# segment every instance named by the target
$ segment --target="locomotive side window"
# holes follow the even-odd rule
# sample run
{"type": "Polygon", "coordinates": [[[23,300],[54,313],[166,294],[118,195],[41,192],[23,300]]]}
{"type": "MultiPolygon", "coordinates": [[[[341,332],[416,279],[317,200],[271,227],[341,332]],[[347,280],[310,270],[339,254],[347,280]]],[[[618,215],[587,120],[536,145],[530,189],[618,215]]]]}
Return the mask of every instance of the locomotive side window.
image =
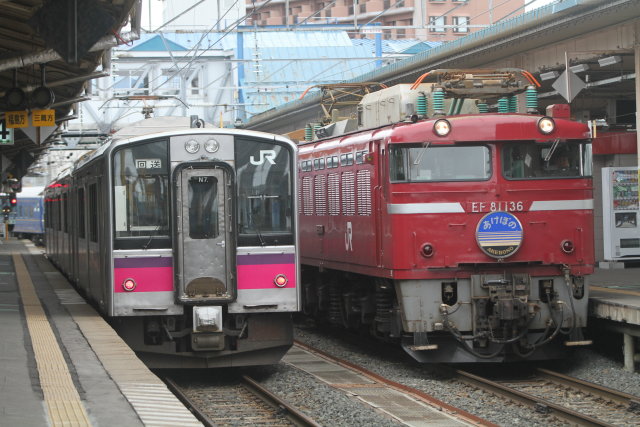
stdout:
{"type": "MultiPolygon", "coordinates": [[[[238,246],[292,245],[294,241],[292,226],[293,204],[293,191],[291,179],[292,167],[292,154],[286,146],[249,139],[239,138],[236,142],[235,163],[237,167],[238,217],[238,246]]],[[[312,162],[308,161],[311,168],[312,162]]]]}
{"type": "Polygon", "coordinates": [[[491,175],[491,160],[489,148],[485,146],[432,146],[428,143],[420,145],[390,145],[390,177],[392,182],[424,182],[447,181],[476,181],[489,179],[491,175]]]}
{"type": "Polygon", "coordinates": [[[590,176],[592,163],[591,152],[591,145],[586,143],[556,141],[545,143],[508,143],[503,146],[501,151],[503,176],[508,179],[572,178],[590,176]]]}
{"type": "Polygon", "coordinates": [[[169,212],[168,157],[166,140],[159,140],[117,150],[114,154],[114,208],[115,248],[120,249],[145,247],[170,247],[169,212]]]}

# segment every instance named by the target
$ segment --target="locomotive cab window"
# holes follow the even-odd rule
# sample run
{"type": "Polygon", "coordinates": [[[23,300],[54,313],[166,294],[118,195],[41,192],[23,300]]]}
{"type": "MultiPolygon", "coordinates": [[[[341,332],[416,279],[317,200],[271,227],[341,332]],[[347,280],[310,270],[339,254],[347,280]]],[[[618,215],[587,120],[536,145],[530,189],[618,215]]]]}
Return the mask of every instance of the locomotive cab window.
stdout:
{"type": "Polygon", "coordinates": [[[119,249],[148,248],[170,248],[168,168],[167,140],[158,140],[114,151],[114,185],[113,189],[114,205],[114,221],[115,239],[114,248],[119,249]]]}
{"type": "Polygon", "coordinates": [[[503,177],[509,179],[574,178],[591,176],[592,155],[591,144],[580,142],[571,142],[557,140],[545,143],[522,142],[512,143],[507,143],[501,148],[502,168],[503,177]]]}
{"type": "Polygon", "coordinates": [[[389,150],[390,176],[392,182],[424,182],[447,181],[476,181],[489,179],[491,175],[491,155],[488,147],[479,145],[449,146],[432,145],[427,142],[422,144],[400,145],[391,145],[389,150]]]}
{"type": "MultiPolygon", "coordinates": [[[[269,141],[268,143],[249,139],[238,139],[236,146],[236,164],[240,165],[236,173],[237,177],[237,184],[238,246],[249,246],[290,245],[294,243],[292,219],[293,211],[293,191],[291,179],[293,156],[291,151],[285,146],[269,141]]],[[[312,163],[309,159],[308,163],[310,168],[312,163]]]]}

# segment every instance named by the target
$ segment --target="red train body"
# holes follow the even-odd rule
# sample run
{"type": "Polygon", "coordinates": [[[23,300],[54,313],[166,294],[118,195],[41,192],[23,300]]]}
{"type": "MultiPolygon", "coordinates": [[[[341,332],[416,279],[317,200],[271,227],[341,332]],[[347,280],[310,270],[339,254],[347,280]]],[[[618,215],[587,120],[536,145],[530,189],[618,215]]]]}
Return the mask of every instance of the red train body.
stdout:
{"type": "MultiPolygon", "coordinates": [[[[582,123],[535,114],[487,113],[413,120],[304,143],[299,148],[300,186],[299,217],[305,312],[351,328],[367,328],[378,337],[401,342],[406,351],[421,362],[467,362],[554,358],[562,356],[567,347],[586,343],[580,334],[587,320],[587,277],[594,269],[593,228],[593,195],[588,126],[582,123]]],[[[556,116],[566,116],[566,110],[555,108],[556,116]]]]}

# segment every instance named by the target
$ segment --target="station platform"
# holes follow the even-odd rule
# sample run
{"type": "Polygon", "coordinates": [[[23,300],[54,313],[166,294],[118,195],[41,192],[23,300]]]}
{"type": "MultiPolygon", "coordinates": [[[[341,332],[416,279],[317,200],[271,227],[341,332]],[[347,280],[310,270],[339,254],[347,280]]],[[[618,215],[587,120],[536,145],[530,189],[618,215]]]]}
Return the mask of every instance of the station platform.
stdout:
{"type": "Polygon", "coordinates": [[[94,309],[84,302],[63,276],[44,257],[42,250],[25,241],[0,240],[0,391],[0,426],[178,426],[203,426],[167,388],[161,380],[145,366],[94,309]]]}
{"type": "MultiPolygon", "coordinates": [[[[597,319],[598,323],[606,329],[623,335],[624,344],[623,349],[625,370],[634,372],[636,363],[640,362],[640,354],[636,353],[635,341],[640,337],[640,268],[634,268],[597,268],[594,274],[590,278],[589,315],[591,319],[597,319]]],[[[617,264],[621,267],[624,264],[617,264]]]]}

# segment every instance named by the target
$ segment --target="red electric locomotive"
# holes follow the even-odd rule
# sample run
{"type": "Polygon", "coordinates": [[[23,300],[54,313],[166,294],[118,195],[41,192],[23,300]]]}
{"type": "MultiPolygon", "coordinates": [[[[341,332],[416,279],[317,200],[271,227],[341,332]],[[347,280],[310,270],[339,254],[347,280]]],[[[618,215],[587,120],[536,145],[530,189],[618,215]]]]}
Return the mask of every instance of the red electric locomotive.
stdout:
{"type": "Polygon", "coordinates": [[[437,81],[423,84],[426,75],[412,85],[400,85],[366,95],[358,106],[358,118],[314,128],[315,134],[330,136],[301,143],[299,150],[300,186],[299,217],[305,312],[331,323],[355,329],[366,329],[382,339],[400,342],[409,355],[422,362],[490,362],[550,359],[564,356],[569,347],[590,343],[581,336],[587,321],[587,277],[594,271],[593,218],[590,130],[586,124],[571,120],[568,105],[547,107],[546,115],[538,114],[535,78],[523,70],[505,69],[493,71],[438,70],[427,75],[437,81]],[[331,137],[332,130],[351,128],[355,130],[331,137]],[[518,108],[527,110],[527,114],[516,113],[518,108]]]}

